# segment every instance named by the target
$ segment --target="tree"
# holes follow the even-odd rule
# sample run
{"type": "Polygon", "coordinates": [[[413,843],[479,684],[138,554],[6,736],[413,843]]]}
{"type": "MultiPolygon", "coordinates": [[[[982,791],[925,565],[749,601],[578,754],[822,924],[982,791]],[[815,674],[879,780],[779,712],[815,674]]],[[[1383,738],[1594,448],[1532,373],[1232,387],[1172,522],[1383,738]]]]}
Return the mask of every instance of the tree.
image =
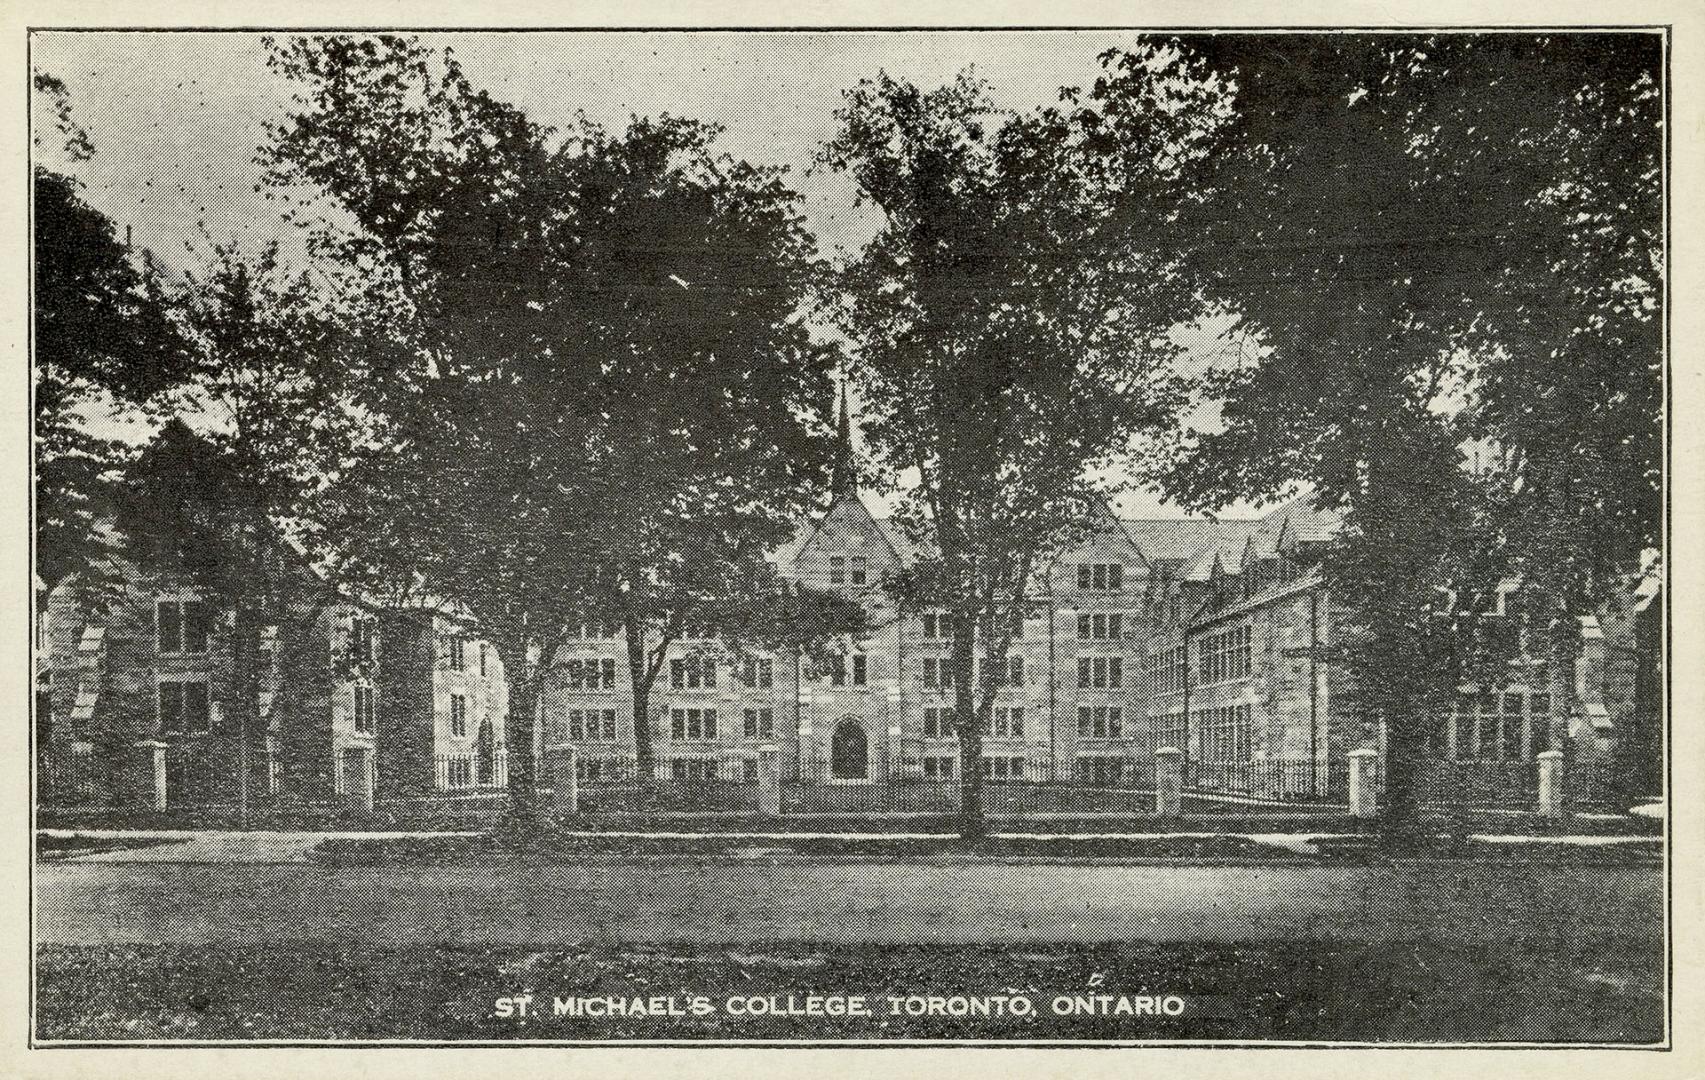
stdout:
{"type": "MultiPolygon", "coordinates": [[[[1472,655],[1463,651],[1463,621],[1513,568],[1531,574],[1543,563],[1579,569],[1545,530],[1568,524],[1597,552],[1626,550],[1628,544],[1602,537],[1623,501],[1580,492],[1562,517],[1537,508],[1555,503],[1555,488],[1514,498],[1465,467],[1467,439],[1492,434],[1509,450],[1543,443],[1555,477],[1584,474],[1601,495],[1608,475],[1631,474],[1563,458],[1583,451],[1602,460],[1607,442],[1586,434],[1589,405],[1619,410],[1622,430],[1640,425],[1650,394],[1625,398],[1617,387],[1646,362],[1602,353],[1603,366],[1539,411],[1511,406],[1520,393],[1558,387],[1555,355],[1534,341],[1577,340],[1580,294],[1544,300],[1562,265],[1579,290],[1618,293],[1623,307],[1638,308],[1647,289],[1622,287],[1603,259],[1589,266],[1578,254],[1603,248],[1648,271],[1647,251],[1591,238],[1604,222],[1573,217],[1582,187],[1609,205],[1641,198],[1642,165],[1603,169],[1604,156],[1652,134],[1611,120],[1603,99],[1642,93],[1619,43],[1507,35],[1396,39],[1339,35],[1273,40],[1231,35],[1158,43],[1106,56],[1086,122],[1108,140],[1097,148],[1118,177],[1148,163],[1123,164],[1123,127],[1151,92],[1155,68],[1170,56],[1213,104],[1197,112],[1197,153],[1190,158],[1180,214],[1207,295],[1240,318],[1236,333],[1256,346],[1248,363],[1211,375],[1206,388],[1223,402],[1223,428],[1201,434],[1169,480],[1173,492],[1196,506],[1273,495],[1306,481],[1319,505],[1342,512],[1345,527],[1324,559],[1323,573],[1351,630],[1342,653],[1365,715],[1387,734],[1386,823],[1399,833],[1417,816],[1413,772],[1427,724],[1442,711],[1472,655]]],[[[1553,631],[1553,677],[1561,669],[1562,606],[1537,622],[1553,631]]],[[[1629,459],[1649,461],[1653,444],[1643,436],[1629,459]]]]}
{"type": "Polygon", "coordinates": [[[825,470],[831,447],[822,418],[835,351],[813,340],[801,317],[816,267],[794,194],[778,174],[714,152],[715,127],[677,118],[637,119],[619,136],[582,121],[562,140],[471,85],[451,54],[388,38],[296,38],[273,46],[270,63],[306,88],[270,151],[276,190],[305,181],[354,219],[354,233],[321,232],[318,245],[347,268],[368,270],[396,311],[394,346],[366,373],[364,402],[386,431],[366,463],[344,474],[335,503],[361,543],[345,546],[343,564],[454,603],[455,614],[495,644],[511,687],[508,732],[512,805],[521,818],[538,811],[535,753],[541,693],[567,629],[585,620],[623,625],[634,692],[636,752],[648,772],[652,755],[648,695],[669,647],[689,625],[721,637],[762,637],[779,628],[820,637],[833,607],[784,592],[764,555],[783,541],[825,470]]]}
{"type": "Polygon", "coordinates": [[[1126,452],[1134,435],[1165,431],[1180,401],[1167,366],[1176,350],[1164,333],[1191,310],[1190,292],[1165,250],[1125,251],[1112,263],[1101,259],[1102,204],[1081,168],[1071,119],[1055,109],[1020,117],[995,111],[982,85],[966,72],[951,84],[929,92],[883,74],[846,92],[836,136],[819,152],[820,165],[847,173],[886,217],[881,231],[838,278],[838,323],[854,345],[870,450],[892,476],[911,470],[917,484],[902,492],[896,518],[925,552],[894,585],[902,610],[943,607],[953,632],[954,721],[961,745],[961,831],[969,839],[984,830],[980,732],[995,699],[995,684],[1038,572],[1103,514],[1110,489],[1093,472],[1126,452]],[[972,676],[977,655],[988,657],[982,686],[972,676]]]}
{"type": "Polygon", "coordinates": [[[272,245],[250,258],[231,245],[213,248],[206,271],[189,276],[183,321],[194,354],[187,380],[172,396],[173,414],[129,471],[117,501],[117,521],[131,555],[144,565],[188,574],[230,618],[225,637],[232,668],[222,706],[224,721],[236,731],[239,814],[247,825],[255,750],[265,731],[258,712],[262,675],[261,640],[264,626],[277,626],[279,649],[296,652],[332,596],[290,536],[322,479],[347,459],[363,425],[349,408],[342,381],[353,340],[350,323],[306,275],[287,272],[272,245]]]}
{"type": "MultiPolygon", "coordinates": [[[[34,280],[35,475],[37,571],[47,591],[76,573],[90,579],[111,553],[102,539],[101,519],[109,513],[114,472],[126,460],[123,446],[90,430],[90,412],[112,402],[134,405],[152,400],[184,377],[189,361],[188,349],[174,317],[175,302],[145,254],[135,258],[108,218],[86,202],[75,177],[37,163],[33,169],[34,280]]],[[[73,122],[65,86],[53,76],[37,72],[32,83],[36,92],[51,108],[69,162],[85,160],[95,151],[86,133],[73,122]]],[[[36,151],[47,150],[38,132],[36,151]]]]}

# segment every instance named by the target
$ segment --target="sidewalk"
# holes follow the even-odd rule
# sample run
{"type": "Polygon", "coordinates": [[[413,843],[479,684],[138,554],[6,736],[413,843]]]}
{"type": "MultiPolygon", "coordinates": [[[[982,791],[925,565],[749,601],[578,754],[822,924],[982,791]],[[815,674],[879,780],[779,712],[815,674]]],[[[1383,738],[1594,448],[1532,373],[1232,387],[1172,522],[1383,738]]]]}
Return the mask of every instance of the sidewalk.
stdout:
{"type": "MultiPolygon", "coordinates": [[[[57,839],[87,838],[99,841],[136,841],[146,845],[57,854],[55,862],[120,863],[296,864],[316,862],[315,853],[327,842],[344,849],[351,840],[370,851],[386,842],[437,841],[448,858],[469,849],[456,841],[478,841],[489,834],[472,831],[276,831],[42,829],[40,836],[57,839]]],[[[666,853],[678,843],[680,853],[750,859],[795,854],[805,857],[834,857],[836,852],[740,846],[755,844],[845,844],[854,854],[859,845],[878,845],[883,850],[954,840],[952,834],[933,832],[839,832],[799,831],[701,832],[665,830],[556,830],[546,839],[591,845],[614,841],[603,854],[620,854],[623,840],[645,845],[647,854],[666,853]],[[704,845],[727,845],[726,850],[704,850],[704,845]]],[[[1177,855],[1141,853],[1146,844],[1165,850],[1183,840],[1227,847],[1226,857],[1244,862],[1268,857],[1278,860],[1324,856],[1320,843],[1366,841],[1366,834],[1338,833],[1099,832],[1080,833],[995,832],[988,839],[997,842],[1016,842],[1030,849],[1059,843],[1062,857],[1072,857],[1072,847],[1087,844],[1133,845],[1130,857],[1163,860],[1177,855]]],[[[1474,844],[1508,846],[1545,845],[1559,850],[1633,844],[1659,848],[1663,840],[1649,836],[1473,834],[1465,838],[1474,844]]],[[[1215,858],[1212,854],[1181,857],[1193,861],[1215,858]]]]}

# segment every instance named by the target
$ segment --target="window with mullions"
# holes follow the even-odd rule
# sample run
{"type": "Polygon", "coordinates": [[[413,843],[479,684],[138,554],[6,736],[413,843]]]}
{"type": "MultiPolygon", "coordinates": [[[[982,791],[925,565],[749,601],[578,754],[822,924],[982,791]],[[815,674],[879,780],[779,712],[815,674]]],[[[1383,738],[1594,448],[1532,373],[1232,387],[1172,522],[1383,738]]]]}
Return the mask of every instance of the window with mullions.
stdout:
{"type": "Polygon", "coordinates": [[[927,657],[922,659],[922,677],[925,686],[930,687],[948,688],[952,686],[952,669],[949,661],[945,659],[931,658],[927,657]]]}
{"type": "Polygon", "coordinates": [[[1121,657],[1083,657],[1078,660],[1078,687],[1085,689],[1115,689],[1123,687],[1123,662],[1121,657]]]}
{"type": "Polygon", "coordinates": [[[671,773],[674,779],[680,781],[705,781],[717,779],[716,761],[712,758],[676,758],[671,761],[671,773]]]}
{"type": "Polygon", "coordinates": [[[1090,613],[1079,615],[1077,619],[1077,639],[1082,640],[1122,640],[1122,613],[1090,613]]]}
{"type": "Polygon", "coordinates": [[[740,681],[749,688],[768,689],[773,688],[774,664],[772,659],[749,658],[742,663],[740,681]]]}
{"type": "Polygon", "coordinates": [[[1023,780],[1025,775],[1025,758],[1020,756],[991,755],[982,757],[983,777],[993,780],[1023,780]]]}
{"type": "Polygon", "coordinates": [[[616,710],[612,709],[571,709],[566,712],[567,738],[572,741],[614,742],[617,737],[617,725],[616,710]]]}
{"type": "Polygon", "coordinates": [[[160,601],[156,605],[156,631],[158,651],[163,654],[203,654],[207,653],[212,623],[212,609],[207,603],[197,600],[160,601]]]}
{"type": "Polygon", "coordinates": [[[1195,718],[1197,745],[1197,759],[1203,762],[1220,763],[1250,761],[1252,751],[1251,736],[1252,708],[1248,704],[1218,707],[1197,712],[1195,718]]]}
{"type": "Polygon", "coordinates": [[[846,583],[846,577],[847,561],[845,556],[836,555],[829,558],[830,572],[830,585],[842,585],[846,583]]]}
{"type": "Polygon", "coordinates": [[[671,737],[675,740],[714,740],[717,736],[717,709],[683,708],[672,708],[670,712],[671,724],[671,737]]]}
{"type": "Polygon", "coordinates": [[[1078,564],[1077,573],[1077,584],[1079,589],[1099,591],[1115,591],[1123,589],[1123,565],[1119,564],[1078,564]]]}
{"type": "Polygon", "coordinates": [[[466,699],[464,695],[453,693],[450,697],[450,732],[453,737],[465,737],[467,733],[467,720],[466,699]]]}
{"type": "Polygon", "coordinates": [[[677,659],[670,660],[670,685],[672,689],[683,690],[714,689],[717,684],[716,662],[711,659],[677,659]]]}
{"type": "Polygon", "coordinates": [[[955,774],[955,767],[956,757],[949,755],[932,755],[921,758],[923,775],[926,780],[952,780],[955,774]]]}
{"type": "Polygon", "coordinates": [[[775,735],[774,712],[772,708],[762,708],[758,709],[744,709],[743,737],[750,739],[773,739],[775,735]]]}
{"type": "Polygon", "coordinates": [[[1079,706],[1077,719],[1078,727],[1079,738],[1122,738],[1122,708],[1115,706],[1079,706]]]}
{"type": "Polygon", "coordinates": [[[865,585],[868,580],[868,557],[855,555],[850,558],[849,578],[852,585],[865,585]]]}
{"type": "Polygon", "coordinates": [[[1111,757],[1080,757],[1075,760],[1074,771],[1078,782],[1099,786],[1118,786],[1124,777],[1124,759],[1111,757]]]}
{"type": "Polygon", "coordinates": [[[353,720],[355,732],[359,734],[373,734],[376,730],[376,703],[375,690],[372,685],[361,683],[353,687],[353,720]]]}
{"type": "Polygon", "coordinates": [[[1199,647],[1199,683],[1204,686],[1246,677],[1252,672],[1251,628],[1245,625],[1206,636],[1199,647]]]}
{"type": "Polygon", "coordinates": [[[1001,739],[1020,739],[1024,737],[1024,709],[1020,707],[996,707],[990,710],[990,714],[982,729],[983,737],[1001,739]]]}
{"type": "Polygon", "coordinates": [[[1022,657],[1008,657],[1004,664],[992,664],[988,658],[979,658],[976,662],[977,673],[976,680],[980,685],[993,671],[993,683],[997,686],[1022,686],[1024,682],[1024,665],[1022,657]]]}
{"type": "Polygon", "coordinates": [[[158,710],[159,730],[164,734],[205,734],[211,730],[211,709],[207,682],[203,680],[190,681],[161,681],[158,687],[158,710]]]}
{"type": "Polygon", "coordinates": [[[929,739],[952,737],[954,732],[952,721],[952,709],[932,706],[923,709],[923,737],[929,739]]]}
{"type": "Polygon", "coordinates": [[[578,691],[592,691],[602,689],[613,689],[615,684],[616,662],[614,658],[572,659],[566,665],[568,689],[578,691]]]}

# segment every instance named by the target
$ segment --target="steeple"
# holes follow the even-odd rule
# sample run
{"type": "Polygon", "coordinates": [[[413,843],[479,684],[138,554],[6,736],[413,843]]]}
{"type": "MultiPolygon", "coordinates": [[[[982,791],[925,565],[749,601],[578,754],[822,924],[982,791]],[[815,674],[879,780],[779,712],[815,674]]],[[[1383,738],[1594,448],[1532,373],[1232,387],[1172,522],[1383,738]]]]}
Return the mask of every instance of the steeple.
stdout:
{"type": "Polygon", "coordinates": [[[848,496],[856,497],[858,485],[851,440],[846,380],[843,373],[840,381],[835,458],[832,477],[832,495],[836,500],[848,496]]]}

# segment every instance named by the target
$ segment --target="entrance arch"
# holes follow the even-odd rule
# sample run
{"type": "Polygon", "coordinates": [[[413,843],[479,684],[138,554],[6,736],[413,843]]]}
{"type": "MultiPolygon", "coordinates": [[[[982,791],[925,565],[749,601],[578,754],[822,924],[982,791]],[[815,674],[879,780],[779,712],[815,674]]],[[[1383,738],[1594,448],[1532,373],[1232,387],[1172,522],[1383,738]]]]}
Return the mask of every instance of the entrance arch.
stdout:
{"type": "Polygon", "coordinates": [[[862,724],[856,718],[848,717],[840,722],[834,733],[831,746],[831,776],[837,780],[867,780],[869,776],[868,738],[862,724]]]}

